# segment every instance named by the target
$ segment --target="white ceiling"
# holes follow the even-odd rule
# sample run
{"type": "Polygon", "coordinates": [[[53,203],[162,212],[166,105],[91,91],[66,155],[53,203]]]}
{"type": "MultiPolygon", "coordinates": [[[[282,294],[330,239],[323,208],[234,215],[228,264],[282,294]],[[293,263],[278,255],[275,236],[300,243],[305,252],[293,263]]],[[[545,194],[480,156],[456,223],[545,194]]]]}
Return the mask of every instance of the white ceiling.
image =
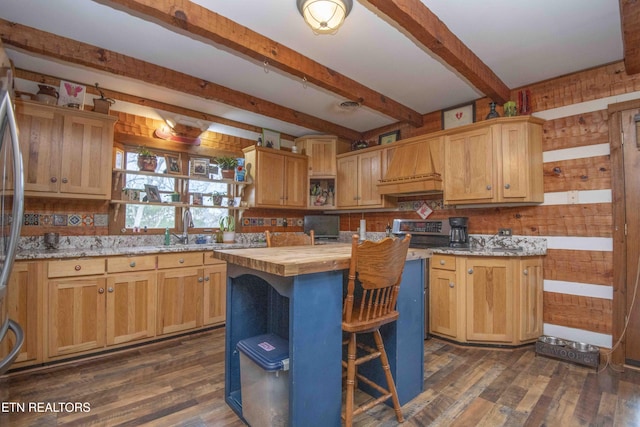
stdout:
{"type": "MultiPolygon", "coordinates": [[[[0,0],[0,18],[127,55],[231,88],[360,132],[396,123],[396,119],[364,107],[350,112],[337,106],[344,99],[257,61],[191,36],[183,35],[109,6],[109,1],[69,0],[0,0]]],[[[511,89],[581,70],[624,59],[618,0],[421,0],[433,13],[511,89]]],[[[296,7],[296,0],[195,0],[198,4],[278,42],[422,114],[478,99],[485,96],[381,17],[367,2],[355,0],[352,11],[336,35],[315,36],[305,24],[296,7]]],[[[16,67],[90,85],[98,81],[102,87],[176,105],[297,136],[312,133],[322,133],[322,129],[311,129],[160,87],[23,52],[4,44],[16,67]]],[[[113,108],[150,116],[164,112],[142,111],[139,107],[119,102],[113,108]]],[[[253,138],[250,133],[227,127],[215,127],[218,132],[253,138]]],[[[17,89],[29,91],[33,86],[17,89]]]]}

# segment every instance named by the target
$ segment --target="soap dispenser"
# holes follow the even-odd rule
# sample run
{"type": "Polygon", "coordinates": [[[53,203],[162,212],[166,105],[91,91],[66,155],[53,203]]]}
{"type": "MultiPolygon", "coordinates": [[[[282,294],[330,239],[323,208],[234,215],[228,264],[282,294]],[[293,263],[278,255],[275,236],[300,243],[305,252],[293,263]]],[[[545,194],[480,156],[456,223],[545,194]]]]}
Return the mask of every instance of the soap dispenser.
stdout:
{"type": "Polygon", "coordinates": [[[164,245],[170,245],[171,243],[171,238],[168,226],[165,230],[164,239],[164,245]]]}

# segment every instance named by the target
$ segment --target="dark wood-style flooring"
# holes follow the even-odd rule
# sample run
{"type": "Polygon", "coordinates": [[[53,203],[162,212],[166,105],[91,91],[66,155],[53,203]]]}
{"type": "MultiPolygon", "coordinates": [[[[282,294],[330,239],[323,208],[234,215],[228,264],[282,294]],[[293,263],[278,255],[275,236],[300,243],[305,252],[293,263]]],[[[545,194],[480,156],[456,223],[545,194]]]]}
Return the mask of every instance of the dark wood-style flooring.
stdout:
{"type": "MultiPolygon", "coordinates": [[[[105,426],[240,426],[244,425],[224,402],[224,328],[91,360],[85,360],[28,372],[20,372],[0,378],[0,426],[100,425],[105,426]],[[60,412],[59,402],[88,403],[90,411],[60,412]],[[47,403],[59,403],[45,413],[47,403]],[[25,412],[16,409],[17,404],[25,404],[25,412]],[[29,411],[29,402],[41,405],[29,411]]],[[[436,339],[425,341],[425,369],[424,392],[402,408],[408,426],[640,426],[640,372],[627,369],[624,373],[602,366],[597,374],[594,369],[535,355],[533,346],[514,350],[491,350],[456,346],[436,339]]],[[[356,418],[357,426],[397,426],[392,409],[383,404],[356,418]]]]}

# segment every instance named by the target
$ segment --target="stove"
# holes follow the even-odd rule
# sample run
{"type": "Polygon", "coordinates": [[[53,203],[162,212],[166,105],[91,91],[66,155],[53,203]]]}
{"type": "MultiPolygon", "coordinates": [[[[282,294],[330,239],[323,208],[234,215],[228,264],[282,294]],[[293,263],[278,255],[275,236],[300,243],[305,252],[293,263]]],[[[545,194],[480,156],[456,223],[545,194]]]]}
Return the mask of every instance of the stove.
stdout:
{"type": "Polygon", "coordinates": [[[423,248],[448,247],[450,238],[450,226],[448,220],[423,220],[393,219],[392,233],[396,236],[401,238],[407,234],[411,234],[411,238],[410,247],[423,248]]]}
{"type": "MultiPolygon", "coordinates": [[[[448,247],[450,238],[450,225],[448,220],[421,220],[393,219],[392,233],[397,237],[403,238],[407,234],[411,234],[410,247],[417,248],[425,248],[448,247]]],[[[424,340],[429,339],[429,261],[427,259],[424,284],[424,340]]]]}

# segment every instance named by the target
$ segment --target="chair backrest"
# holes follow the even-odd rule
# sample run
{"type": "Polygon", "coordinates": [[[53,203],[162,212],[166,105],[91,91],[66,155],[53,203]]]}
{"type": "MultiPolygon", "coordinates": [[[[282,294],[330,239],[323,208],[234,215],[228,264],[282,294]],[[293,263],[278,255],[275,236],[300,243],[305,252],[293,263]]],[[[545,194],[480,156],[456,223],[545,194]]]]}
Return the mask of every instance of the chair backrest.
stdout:
{"type": "Polygon", "coordinates": [[[310,229],[310,234],[289,232],[277,233],[271,233],[268,229],[265,233],[268,248],[269,247],[298,246],[311,245],[315,245],[314,231],[310,229]]]}
{"type": "Polygon", "coordinates": [[[396,303],[411,236],[407,234],[404,239],[396,238],[386,238],[378,242],[365,241],[361,244],[358,243],[358,235],[352,235],[352,253],[350,263],[347,294],[344,301],[343,320],[347,322],[371,322],[395,312],[396,308],[396,303]],[[352,315],[358,317],[352,319],[352,315]],[[354,300],[356,305],[354,309],[354,300]]]}

